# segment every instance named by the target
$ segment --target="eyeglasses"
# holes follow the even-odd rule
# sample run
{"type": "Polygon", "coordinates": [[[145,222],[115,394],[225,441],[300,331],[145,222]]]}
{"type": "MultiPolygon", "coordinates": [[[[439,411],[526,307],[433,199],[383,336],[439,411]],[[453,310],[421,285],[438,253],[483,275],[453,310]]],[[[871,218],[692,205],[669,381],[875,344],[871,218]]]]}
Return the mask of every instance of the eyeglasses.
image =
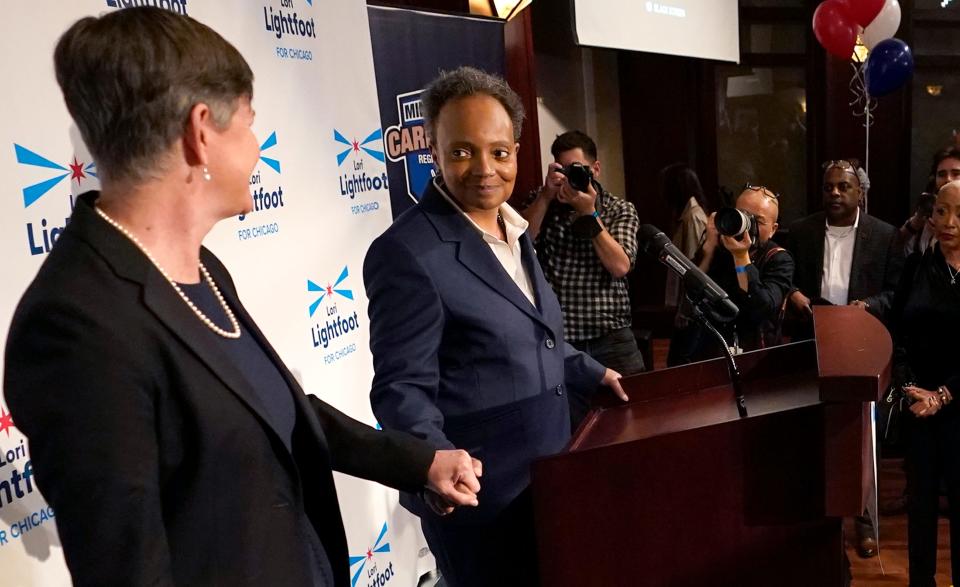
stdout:
{"type": "Polygon", "coordinates": [[[744,186],[742,191],[759,191],[763,195],[773,200],[778,203],[780,196],[778,193],[774,192],[767,187],[763,186],[752,185],[751,183],[747,182],[744,186]]]}
{"type": "Polygon", "coordinates": [[[838,160],[833,160],[827,161],[822,164],[822,168],[825,172],[831,168],[836,167],[851,172],[855,175],[857,174],[857,170],[859,166],[859,161],[855,159],[851,160],[843,159],[838,160]]]}

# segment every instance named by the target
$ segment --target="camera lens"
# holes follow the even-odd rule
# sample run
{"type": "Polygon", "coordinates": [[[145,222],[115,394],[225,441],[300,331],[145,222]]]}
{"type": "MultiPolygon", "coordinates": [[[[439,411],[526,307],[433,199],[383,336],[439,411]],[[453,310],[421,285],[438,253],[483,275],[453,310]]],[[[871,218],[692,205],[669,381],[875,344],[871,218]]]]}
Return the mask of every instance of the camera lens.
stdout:
{"type": "Polygon", "coordinates": [[[728,207],[724,207],[717,211],[715,218],[715,224],[719,233],[726,236],[735,237],[740,235],[750,229],[751,223],[751,219],[745,214],[736,208],[728,207]]]}

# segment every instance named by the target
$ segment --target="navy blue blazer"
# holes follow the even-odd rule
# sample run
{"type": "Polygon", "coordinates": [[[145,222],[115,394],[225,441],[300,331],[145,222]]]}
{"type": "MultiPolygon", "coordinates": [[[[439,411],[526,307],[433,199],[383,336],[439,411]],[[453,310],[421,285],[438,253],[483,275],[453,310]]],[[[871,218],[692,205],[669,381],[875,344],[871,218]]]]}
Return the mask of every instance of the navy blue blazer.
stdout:
{"type": "MultiPolygon", "coordinates": [[[[431,182],[418,206],[403,213],[370,247],[364,263],[364,279],[369,300],[370,332],[375,374],[371,392],[372,409],[384,428],[403,430],[427,440],[438,448],[462,448],[483,462],[479,508],[460,508],[447,521],[481,522],[499,513],[529,485],[531,460],[560,451],[570,437],[567,394],[571,386],[590,394],[602,379],[605,368],[564,341],[561,307],[540,268],[528,235],[521,236],[522,259],[535,291],[536,306],[521,292],[476,230],[431,182]]],[[[433,515],[417,497],[402,495],[401,503],[417,515],[433,515]]]]}

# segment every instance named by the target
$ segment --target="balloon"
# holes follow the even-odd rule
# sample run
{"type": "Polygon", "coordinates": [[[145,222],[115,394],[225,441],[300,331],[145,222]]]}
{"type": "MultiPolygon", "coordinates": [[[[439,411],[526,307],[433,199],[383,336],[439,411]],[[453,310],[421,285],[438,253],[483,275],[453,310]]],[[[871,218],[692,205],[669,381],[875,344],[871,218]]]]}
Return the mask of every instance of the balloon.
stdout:
{"type": "Polygon", "coordinates": [[[868,91],[871,96],[883,96],[895,90],[904,84],[913,72],[914,63],[911,51],[907,44],[899,39],[891,38],[882,41],[871,50],[866,63],[865,78],[868,91]]]}
{"type": "Polygon", "coordinates": [[[885,4],[885,0],[840,0],[848,16],[861,27],[867,27],[878,16],[885,4]]]}
{"type": "Polygon", "coordinates": [[[847,14],[842,0],[826,0],[817,7],[813,17],[813,28],[816,38],[827,51],[843,59],[850,59],[855,45],[858,29],[857,25],[847,14]]]}
{"type": "Polygon", "coordinates": [[[882,41],[893,37],[896,33],[899,27],[901,20],[901,9],[898,0],[887,0],[878,16],[868,26],[864,28],[861,38],[865,46],[872,49],[882,41]]]}

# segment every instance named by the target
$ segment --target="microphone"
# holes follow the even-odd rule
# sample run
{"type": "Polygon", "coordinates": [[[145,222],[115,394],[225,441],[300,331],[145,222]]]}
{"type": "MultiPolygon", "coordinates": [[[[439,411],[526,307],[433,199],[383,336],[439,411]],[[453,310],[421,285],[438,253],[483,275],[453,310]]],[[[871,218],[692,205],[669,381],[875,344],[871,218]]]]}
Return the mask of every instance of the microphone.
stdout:
{"type": "Polygon", "coordinates": [[[683,254],[676,247],[666,235],[656,227],[650,224],[643,224],[639,232],[640,245],[644,252],[657,258],[682,278],[685,288],[685,294],[694,305],[709,313],[711,317],[720,322],[729,322],[735,319],[739,312],[738,308],[729,298],[727,293],[683,254]]]}

